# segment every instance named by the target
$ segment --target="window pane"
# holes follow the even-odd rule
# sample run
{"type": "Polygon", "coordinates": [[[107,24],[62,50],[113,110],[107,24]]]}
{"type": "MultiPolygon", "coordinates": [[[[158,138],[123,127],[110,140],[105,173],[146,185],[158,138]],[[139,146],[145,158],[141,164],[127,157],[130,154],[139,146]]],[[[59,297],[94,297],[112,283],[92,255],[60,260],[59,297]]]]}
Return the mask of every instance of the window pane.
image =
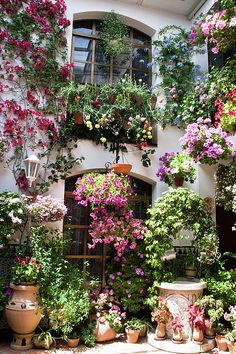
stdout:
{"type": "Polygon", "coordinates": [[[65,217],[65,224],[78,225],[76,224],[83,225],[88,225],[89,223],[89,207],[86,207],[79,205],[78,204],[73,198],[67,198],[65,201],[65,203],[68,209],[68,211],[65,217]]]}
{"type": "Polygon", "coordinates": [[[132,58],[132,67],[140,69],[145,70],[147,69],[147,65],[149,61],[148,48],[138,48],[140,49],[135,48],[133,49],[132,58]]]}
{"type": "Polygon", "coordinates": [[[72,233],[71,238],[71,243],[69,251],[68,249],[68,254],[73,255],[84,255],[84,241],[87,233],[87,229],[72,229],[71,232],[72,233]]]}
{"type": "Polygon", "coordinates": [[[109,76],[110,68],[106,66],[98,65],[94,65],[94,83],[98,84],[98,85],[104,82],[107,83],[109,80],[109,76]]]}
{"type": "Polygon", "coordinates": [[[84,63],[74,62],[74,75],[77,82],[82,83],[91,83],[91,64],[87,63],[84,63]]]}
{"type": "Polygon", "coordinates": [[[124,67],[129,67],[130,65],[130,57],[129,53],[125,53],[121,55],[118,58],[114,59],[114,65],[116,65],[124,67]]]}
{"type": "Polygon", "coordinates": [[[88,260],[89,264],[87,269],[91,277],[94,277],[101,281],[102,277],[102,260],[100,259],[90,259],[88,260]]]}
{"type": "Polygon", "coordinates": [[[75,21],[73,26],[73,30],[76,32],[87,34],[87,35],[92,34],[92,27],[93,21],[89,21],[83,20],[84,21],[78,20],[80,21],[75,21]]]}
{"type": "Polygon", "coordinates": [[[138,83],[142,84],[144,83],[148,85],[149,83],[148,76],[148,72],[133,71],[132,74],[132,78],[138,83]]]}
{"type": "Polygon", "coordinates": [[[110,62],[110,61],[103,53],[103,48],[100,42],[101,41],[96,41],[95,52],[95,62],[97,62],[103,64],[109,64],[110,62]]]}
{"type": "Polygon", "coordinates": [[[92,42],[94,42],[90,39],[88,39],[81,37],[76,37],[78,36],[74,37],[74,61],[91,61],[92,59],[92,42]]]}
{"type": "Polygon", "coordinates": [[[133,43],[137,45],[137,44],[140,45],[149,44],[149,46],[151,42],[150,37],[143,33],[135,29],[133,29],[133,43]]]}

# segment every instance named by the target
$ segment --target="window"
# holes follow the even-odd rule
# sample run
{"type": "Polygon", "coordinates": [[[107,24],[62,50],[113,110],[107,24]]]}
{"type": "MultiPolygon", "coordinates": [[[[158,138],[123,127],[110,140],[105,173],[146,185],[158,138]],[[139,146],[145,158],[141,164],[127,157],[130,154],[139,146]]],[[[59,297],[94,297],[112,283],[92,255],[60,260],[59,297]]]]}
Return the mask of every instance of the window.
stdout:
{"type": "MultiPolygon", "coordinates": [[[[64,229],[71,229],[71,245],[66,257],[69,260],[78,264],[85,269],[87,260],[89,262],[88,271],[90,275],[99,279],[104,286],[105,284],[105,276],[106,260],[109,258],[106,253],[106,250],[103,244],[99,244],[95,249],[89,249],[88,246],[91,240],[88,232],[89,230],[90,219],[89,214],[89,207],[78,205],[73,196],[73,192],[78,175],[67,179],[65,185],[65,203],[68,208],[68,212],[65,219],[64,229]]],[[[152,186],[145,182],[132,177],[132,184],[136,195],[132,197],[131,204],[136,218],[146,219],[146,215],[147,209],[150,205],[152,200],[152,186]]]]}
{"type": "Polygon", "coordinates": [[[81,20],[79,21],[74,21],[73,28],[72,59],[74,63],[74,78],[80,83],[94,83],[98,84],[105,83],[114,83],[122,78],[125,74],[129,74],[137,82],[145,83],[149,86],[151,86],[151,70],[147,65],[151,58],[151,40],[149,36],[133,28],[129,28],[129,37],[128,39],[130,48],[129,53],[121,55],[118,59],[109,59],[104,56],[100,40],[99,39],[99,27],[101,23],[100,21],[92,20],[81,20]]]}

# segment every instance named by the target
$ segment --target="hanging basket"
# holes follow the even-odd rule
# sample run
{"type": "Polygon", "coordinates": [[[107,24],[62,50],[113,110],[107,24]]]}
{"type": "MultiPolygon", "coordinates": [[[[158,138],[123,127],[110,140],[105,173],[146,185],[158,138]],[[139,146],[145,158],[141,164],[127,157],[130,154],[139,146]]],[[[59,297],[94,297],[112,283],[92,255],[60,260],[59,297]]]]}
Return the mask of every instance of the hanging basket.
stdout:
{"type": "Polygon", "coordinates": [[[132,165],[130,164],[111,164],[110,169],[113,169],[115,173],[120,174],[127,174],[131,171],[132,167],[132,165]]]}
{"type": "Polygon", "coordinates": [[[175,177],[174,180],[174,185],[177,187],[183,186],[184,180],[184,178],[182,177],[175,177]]]}

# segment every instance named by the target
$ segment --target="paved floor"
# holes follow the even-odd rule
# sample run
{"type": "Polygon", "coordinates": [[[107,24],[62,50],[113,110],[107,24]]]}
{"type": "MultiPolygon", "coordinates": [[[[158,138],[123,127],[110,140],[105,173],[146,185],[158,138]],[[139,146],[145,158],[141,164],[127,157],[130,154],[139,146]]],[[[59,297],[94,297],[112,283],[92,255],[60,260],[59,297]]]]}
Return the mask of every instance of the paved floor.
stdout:
{"type": "MultiPolygon", "coordinates": [[[[71,354],[76,353],[96,354],[94,353],[103,354],[153,354],[157,353],[162,354],[171,354],[168,352],[159,350],[147,343],[146,339],[139,339],[138,343],[134,344],[128,343],[127,344],[125,336],[121,336],[121,337],[115,340],[106,343],[98,344],[93,348],[89,348],[83,345],[79,345],[77,348],[71,349],[66,346],[66,344],[60,343],[55,347],[49,350],[32,349],[28,351],[19,351],[17,352],[10,348],[10,344],[9,340],[5,340],[4,338],[0,338],[0,354],[17,354],[15,353],[24,354],[71,354]]],[[[224,352],[220,352],[216,349],[210,353],[215,354],[226,353],[224,352]]]]}

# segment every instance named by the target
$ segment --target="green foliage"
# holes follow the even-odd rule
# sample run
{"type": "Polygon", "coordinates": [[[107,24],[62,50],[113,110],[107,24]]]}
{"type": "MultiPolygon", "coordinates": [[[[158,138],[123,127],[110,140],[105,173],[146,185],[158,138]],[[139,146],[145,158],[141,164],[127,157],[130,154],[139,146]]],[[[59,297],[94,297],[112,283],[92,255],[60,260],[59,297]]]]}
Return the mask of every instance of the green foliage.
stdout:
{"type": "Polygon", "coordinates": [[[134,330],[139,330],[143,327],[145,323],[141,320],[137,318],[134,317],[129,320],[127,322],[126,320],[125,327],[128,331],[129,329],[134,330]]]}
{"type": "Polygon", "coordinates": [[[51,328],[64,335],[71,333],[75,327],[80,325],[87,317],[91,306],[89,298],[89,288],[84,286],[87,274],[82,272],[63,258],[63,252],[68,241],[64,239],[62,234],[57,230],[48,230],[43,226],[37,228],[33,228],[33,234],[31,239],[32,249],[32,253],[41,265],[41,276],[39,280],[41,303],[41,307],[45,316],[47,315],[51,328]]]}
{"type": "Polygon", "coordinates": [[[165,274],[165,263],[161,258],[167,250],[172,248],[172,239],[178,238],[178,234],[184,230],[192,231],[194,239],[192,246],[194,246],[198,253],[198,259],[201,265],[206,265],[214,262],[218,254],[218,239],[215,228],[214,222],[208,210],[208,206],[196,193],[185,188],[180,188],[175,189],[169,188],[155,203],[153,207],[148,210],[150,218],[146,223],[149,229],[144,240],[146,244],[146,252],[147,262],[151,267],[154,280],[150,292],[150,298],[146,301],[150,305],[155,305],[151,299],[154,299],[155,290],[158,286],[159,282],[169,275],[165,274]]]}
{"type": "Polygon", "coordinates": [[[101,30],[100,35],[104,52],[107,57],[116,58],[128,50],[127,45],[127,41],[126,37],[128,33],[128,29],[122,20],[120,15],[113,10],[111,12],[107,13],[103,21],[101,30]]]}
{"type": "Polygon", "coordinates": [[[81,343],[85,343],[84,344],[89,347],[93,347],[95,346],[96,338],[94,334],[93,335],[96,326],[96,322],[91,322],[93,323],[90,323],[86,326],[83,327],[80,333],[80,337],[81,343]]]}
{"type": "Polygon", "coordinates": [[[234,160],[226,165],[220,164],[218,165],[216,173],[216,204],[221,206],[222,207],[226,210],[233,210],[234,201],[235,193],[234,187],[236,179],[236,164],[234,160]]]}
{"type": "Polygon", "coordinates": [[[164,27],[160,30],[158,38],[153,43],[156,48],[154,52],[154,60],[158,65],[159,70],[157,74],[162,76],[162,80],[158,87],[158,89],[160,96],[164,96],[165,100],[163,106],[162,104],[158,105],[158,120],[163,127],[167,125],[176,125],[181,127],[186,124],[180,119],[181,105],[184,94],[190,90],[193,84],[195,68],[193,62],[190,60],[193,53],[188,38],[188,32],[178,26],[172,25],[164,27]]]}
{"type": "Polygon", "coordinates": [[[214,299],[213,295],[206,295],[196,301],[196,304],[200,306],[200,308],[204,311],[204,315],[208,318],[210,319],[210,324],[212,329],[215,329],[217,326],[219,321],[223,315],[224,313],[224,305],[221,299],[214,299]]]}
{"type": "Polygon", "coordinates": [[[6,287],[6,279],[5,275],[1,274],[0,275],[0,313],[3,309],[4,310],[6,302],[7,302],[6,287]]]}

